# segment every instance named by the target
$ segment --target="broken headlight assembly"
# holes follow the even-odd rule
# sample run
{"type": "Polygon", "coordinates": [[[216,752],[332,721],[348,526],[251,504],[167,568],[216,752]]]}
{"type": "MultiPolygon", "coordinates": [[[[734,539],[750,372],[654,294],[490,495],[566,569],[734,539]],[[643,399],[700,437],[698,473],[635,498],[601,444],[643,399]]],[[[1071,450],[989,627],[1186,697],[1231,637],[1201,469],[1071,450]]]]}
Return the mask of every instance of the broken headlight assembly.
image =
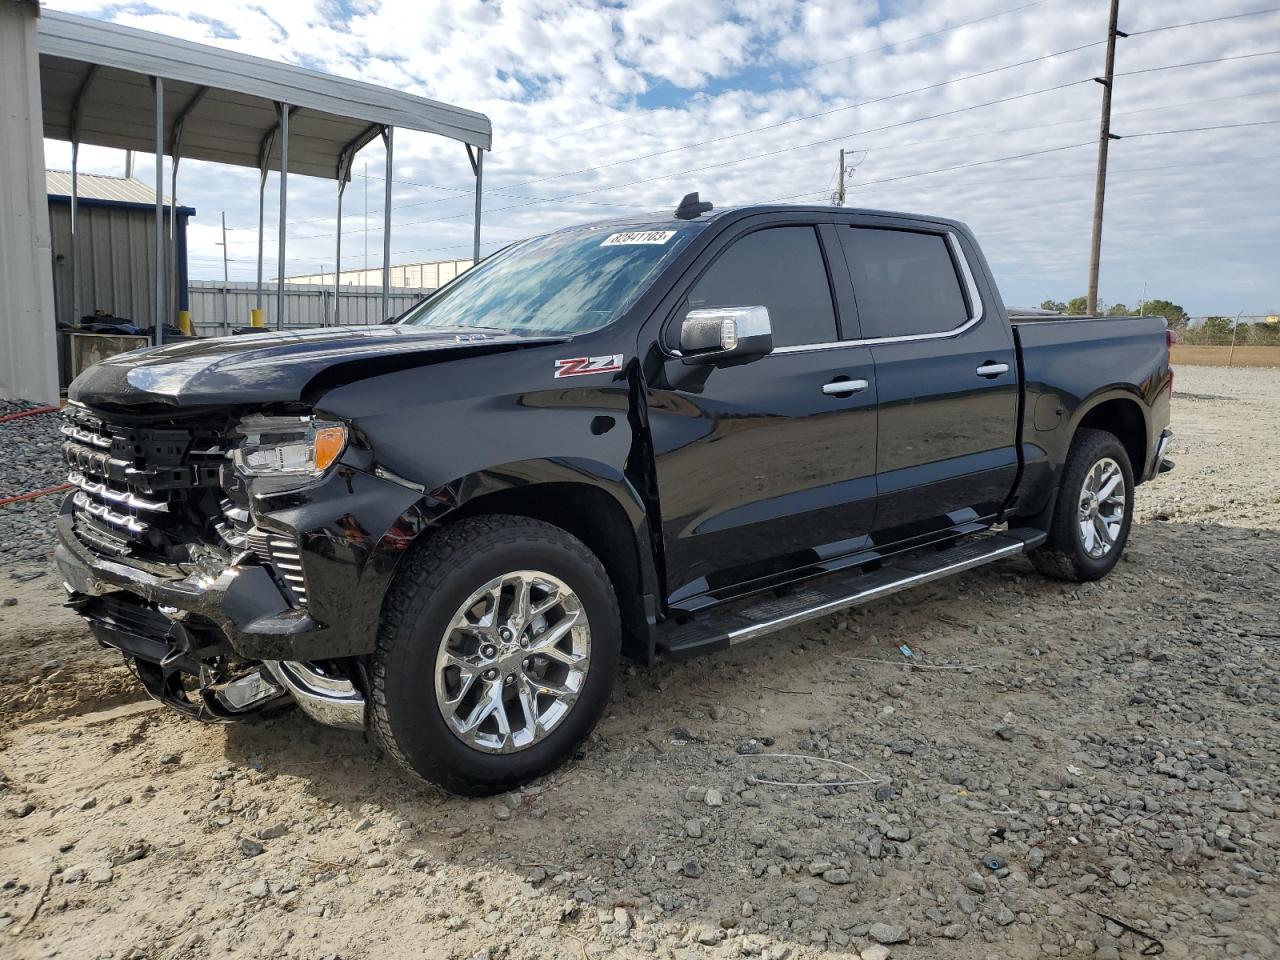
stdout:
{"type": "Polygon", "coordinates": [[[339,458],[347,444],[348,434],[346,425],[339,421],[310,416],[273,416],[253,415],[241,419],[236,429],[239,442],[232,455],[236,470],[251,481],[252,486],[261,492],[276,493],[304,487],[320,479],[339,458]]]}

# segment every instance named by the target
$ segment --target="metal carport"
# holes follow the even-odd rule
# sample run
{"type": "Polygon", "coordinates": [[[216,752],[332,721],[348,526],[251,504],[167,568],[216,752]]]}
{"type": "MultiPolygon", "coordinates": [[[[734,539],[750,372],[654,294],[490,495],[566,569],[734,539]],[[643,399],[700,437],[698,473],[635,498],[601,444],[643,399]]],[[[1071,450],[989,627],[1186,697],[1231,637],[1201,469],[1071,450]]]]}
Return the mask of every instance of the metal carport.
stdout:
{"type": "MultiPolygon", "coordinates": [[[[171,196],[176,196],[179,161],[190,158],[253,168],[259,170],[258,307],[262,306],[263,258],[263,218],[267,172],[280,171],[277,326],[283,322],[288,173],[335,179],[337,186],[337,271],[340,276],[342,199],[356,152],[380,136],[387,144],[383,244],[384,265],[389,267],[393,140],[396,127],[434,134],[464,143],[475,179],[474,255],[478,262],[484,151],[491,147],[491,123],[485,115],[392,89],[74,15],[43,10],[38,22],[39,69],[44,136],[72,143],[72,273],[76,276],[75,221],[78,147],[81,143],[156,153],[156,339],[163,340],[163,318],[175,318],[171,303],[174,245],[169,244],[169,268],[166,272],[163,206],[164,155],[172,157],[171,196]]],[[[382,297],[385,316],[390,270],[384,270],[382,297]]]]}

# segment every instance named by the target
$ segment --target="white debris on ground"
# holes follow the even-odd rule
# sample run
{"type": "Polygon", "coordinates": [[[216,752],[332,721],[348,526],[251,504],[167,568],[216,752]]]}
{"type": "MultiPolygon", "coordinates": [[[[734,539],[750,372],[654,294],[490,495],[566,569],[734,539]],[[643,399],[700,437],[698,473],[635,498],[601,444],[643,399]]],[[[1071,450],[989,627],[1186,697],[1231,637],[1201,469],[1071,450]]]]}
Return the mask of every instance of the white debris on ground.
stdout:
{"type": "Polygon", "coordinates": [[[1138,492],[1138,522],[1125,559],[1107,581],[1080,586],[1045,580],[1019,558],[688,664],[625,671],[608,715],[575,762],[531,787],[499,798],[466,801],[407,783],[357,735],[318,727],[287,711],[245,726],[199,726],[142,702],[120,667],[60,608],[56,576],[16,582],[13,562],[0,575],[0,594],[19,601],[0,612],[0,953],[6,957],[475,958],[943,958],[1136,957],[1157,940],[1169,958],[1274,958],[1280,938],[1280,677],[1280,505],[1269,452],[1280,435],[1280,371],[1179,368],[1174,472],[1138,492]],[[752,780],[861,779],[846,763],[878,782],[836,789],[767,786],[752,780]],[[908,643],[914,664],[962,669],[911,669],[897,648],[908,643]]]}

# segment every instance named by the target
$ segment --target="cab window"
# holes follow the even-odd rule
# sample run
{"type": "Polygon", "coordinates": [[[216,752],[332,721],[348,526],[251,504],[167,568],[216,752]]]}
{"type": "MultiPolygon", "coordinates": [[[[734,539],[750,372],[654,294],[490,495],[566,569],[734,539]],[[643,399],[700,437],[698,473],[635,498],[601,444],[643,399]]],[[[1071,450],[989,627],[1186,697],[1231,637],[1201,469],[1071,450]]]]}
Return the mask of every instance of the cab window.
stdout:
{"type": "Polygon", "coordinates": [[[968,318],[968,311],[955,265],[945,239],[937,234],[888,229],[852,227],[839,232],[854,288],[862,334],[865,338],[897,337],[949,332],[964,324],[968,318]]]}
{"type": "Polygon", "coordinates": [[[815,229],[811,226],[783,226],[758,230],[734,241],[712,264],[694,285],[687,298],[685,310],[732,306],[765,306],[769,311],[775,347],[832,342],[838,338],[836,320],[827,273],[815,229]]]}

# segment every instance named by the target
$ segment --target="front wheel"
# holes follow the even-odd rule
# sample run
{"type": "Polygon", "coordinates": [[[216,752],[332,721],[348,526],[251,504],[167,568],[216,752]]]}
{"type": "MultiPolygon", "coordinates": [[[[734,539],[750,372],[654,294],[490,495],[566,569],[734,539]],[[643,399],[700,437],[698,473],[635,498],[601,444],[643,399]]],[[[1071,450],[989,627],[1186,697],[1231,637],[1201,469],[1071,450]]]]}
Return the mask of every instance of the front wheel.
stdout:
{"type": "Polygon", "coordinates": [[[553,525],[517,516],[491,515],[464,520],[443,529],[405,563],[385,604],[371,671],[373,699],[371,722],[376,739],[406,770],[456,793],[480,795],[508,790],[551,770],[570,756],[603,713],[617,672],[620,647],[619,613],[612,584],[598,559],[581,541],[553,525]]]}
{"type": "Polygon", "coordinates": [[[1046,543],[1029,555],[1033,563],[1041,572],[1057,578],[1077,582],[1096,580],[1108,574],[1118,561],[1127,541],[1132,521],[1134,485],[1132,469],[1126,449],[1116,436],[1104,430],[1082,429],[1075,437],[1064,465],[1052,524],[1046,543]]]}

